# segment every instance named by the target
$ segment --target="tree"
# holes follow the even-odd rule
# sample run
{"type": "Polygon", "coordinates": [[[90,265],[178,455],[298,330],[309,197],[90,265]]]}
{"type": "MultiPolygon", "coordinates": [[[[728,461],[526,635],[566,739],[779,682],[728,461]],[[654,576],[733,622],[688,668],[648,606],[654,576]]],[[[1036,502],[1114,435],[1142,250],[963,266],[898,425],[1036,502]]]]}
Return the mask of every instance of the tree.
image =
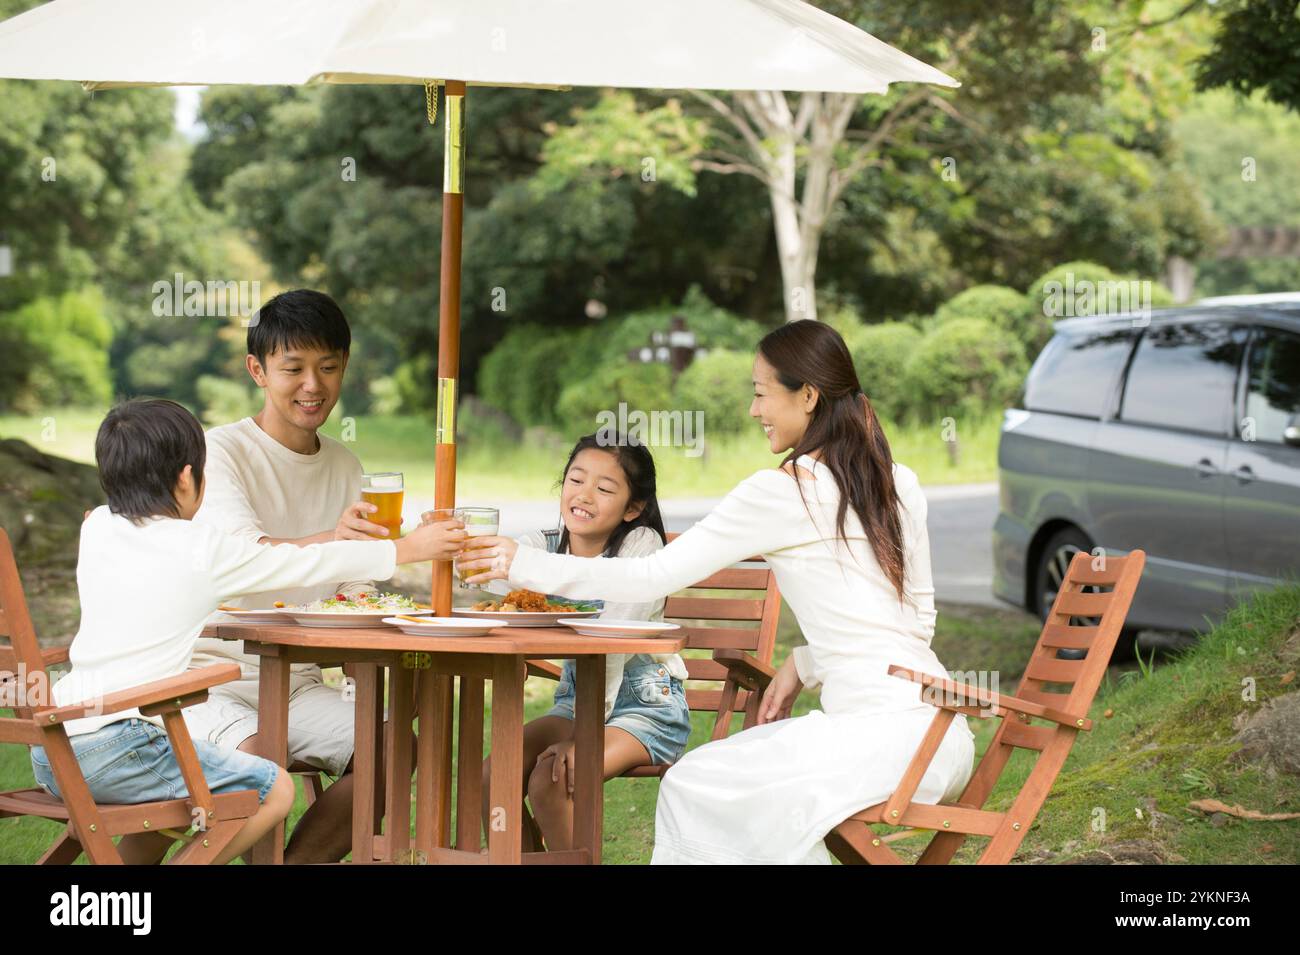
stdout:
{"type": "Polygon", "coordinates": [[[1199,62],[1196,73],[1197,88],[1203,90],[1225,87],[1243,95],[1262,89],[1267,99],[1300,113],[1300,58],[1295,54],[1300,47],[1300,4],[1295,0],[1232,0],[1223,4],[1217,33],[1210,50],[1199,62]]]}

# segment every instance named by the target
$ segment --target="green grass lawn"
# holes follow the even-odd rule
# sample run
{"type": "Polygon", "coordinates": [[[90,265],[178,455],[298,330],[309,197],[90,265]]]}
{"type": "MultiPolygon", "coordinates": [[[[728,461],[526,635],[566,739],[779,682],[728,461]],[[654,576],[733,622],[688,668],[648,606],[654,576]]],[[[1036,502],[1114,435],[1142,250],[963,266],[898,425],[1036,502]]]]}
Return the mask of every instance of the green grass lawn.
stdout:
{"type": "MultiPolygon", "coordinates": [[[[458,497],[486,500],[544,499],[551,496],[575,435],[503,445],[463,439],[458,449],[458,497]]],[[[346,442],[369,470],[402,470],[409,493],[430,499],[434,493],[434,430],[428,419],[412,416],[358,416],[345,424],[336,410],[323,431],[346,442]]],[[[957,428],[957,463],[941,426],[885,427],[895,459],[915,470],[924,485],[996,481],[996,457],[1000,420],[993,418],[957,428]]],[[[684,448],[655,448],[660,497],[722,496],[755,471],[778,463],[756,426],[753,433],[709,442],[701,456],[688,458],[684,448]]],[[[71,408],[52,411],[46,416],[0,415],[0,437],[22,438],[45,452],[93,464],[93,441],[104,410],[71,408]]]]}

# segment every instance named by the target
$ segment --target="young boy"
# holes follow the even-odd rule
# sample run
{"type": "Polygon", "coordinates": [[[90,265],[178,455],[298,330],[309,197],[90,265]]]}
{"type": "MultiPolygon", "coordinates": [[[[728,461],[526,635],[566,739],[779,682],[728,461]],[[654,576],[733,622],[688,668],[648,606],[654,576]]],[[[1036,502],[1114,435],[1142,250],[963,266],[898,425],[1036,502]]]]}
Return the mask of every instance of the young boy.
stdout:
{"type": "MultiPolygon", "coordinates": [[[[458,551],[465,532],[457,522],[423,525],[399,541],[350,541],[298,546],[264,546],[191,522],[204,498],[205,439],[199,422],[179,404],[159,399],[131,400],[111,410],[96,438],[96,459],[108,504],[94,509],[82,526],[77,573],[82,623],[69,651],[70,671],[52,690],[56,705],[70,705],[180,674],[188,669],[199,633],[219,604],[234,595],[346,579],[392,577],[396,563],[449,558],[458,551]]],[[[138,803],[181,797],[187,790],[159,716],[147,717],[134,710],[70,721],[65,727],[94,799],[104,803],[138,803]]],[[[290,778],[269,760],[195,740],[199,760],[212,793],[257,789],[262,805],[216,861],[221,864],[244,852],[288,814],[295,794],[290,778]]],[[[118,848],[127,863],[157,862],[172,842],[163,835],[146,833],[124,838],[118,848]]],[[[40,746],[32,749],[32,767],[38,783],[58,796],[47,756],[40,746]]]]}
{"type": "MultiPolygon", "coordinates": [[[[349,326],[339,306],[328,295],[312,290],[290,290],[264,303],[247,334],[246,370],[264,394],[262,409],[254,416],[208,431],[208,494],[195,520],[252,543],[308,545],[326,541],[383,537],[386,529],[365,519],[375,506],[360,501],[362,465],[350,450],[318,432],[339,400],[351,339],[349,326]]],[[[349,851],[353,784],[350,770],[354,746],[354,703],[325,683],[316,664],[292,666],[288,720],[289,763],[319,768],[337,779],[299,820],[284,855],[287,863],[334,862],[349,851]]],[[[212,689],[208,701],[184,711],[193,736],[230,750],[256,751],[259,661],[228,640],[202,639],[195,653],[194,665],[239,661],[244,678],[212,689]]],[[[307,603],[339,592],[348,594],[375,589],[370,581],[342,576],[291,589],[254,588],[242,593],[229,603],[248,609],[270,607],[276,602],[307,603]]]]}

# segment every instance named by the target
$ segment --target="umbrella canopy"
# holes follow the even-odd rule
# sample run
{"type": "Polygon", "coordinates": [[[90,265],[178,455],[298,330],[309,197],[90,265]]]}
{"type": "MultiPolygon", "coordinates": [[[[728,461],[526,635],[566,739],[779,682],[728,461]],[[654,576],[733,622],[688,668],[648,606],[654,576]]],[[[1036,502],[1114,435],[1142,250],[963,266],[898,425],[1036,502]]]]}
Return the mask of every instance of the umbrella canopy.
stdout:
{"type": "MultiPolygon", "coordinates": [[[[852,94],[885,93],[892,82],[908,81],[956,87],[956,80],[823,11],[797,0],[658,0],[652,6],[614,0],[69,0],[54,0],[0,24],[0,78],[79,81],[88,89],[180,85],[422,84],[426,87],[432,121],[437,85],[445,86],[445,147],[439,313],[435,507],[450,508],[455,500],[455,421],[459,350],[464,158],[464,101],[467,84],[558,89],[587,86],[665,89],[803,91],[852,94]]],[[[433,597],[437,612],[445,616],[451,608],[451,563],[434,562],[433,597]]]]}
{"type": "Polygon", "coordinates": [[[55,0],[0,24],[0,77],[81,81],[90,89],[156,85],[295,85],[311,83],[416,83],[453,77],[472,85],[541,87],[604,86],[636,88],[884,93],[891,82],[908,81],[956,87],[954,79],[835,17],[798,0],[660,0],[652,5],[602,0],[282,0],[55,0]]]}

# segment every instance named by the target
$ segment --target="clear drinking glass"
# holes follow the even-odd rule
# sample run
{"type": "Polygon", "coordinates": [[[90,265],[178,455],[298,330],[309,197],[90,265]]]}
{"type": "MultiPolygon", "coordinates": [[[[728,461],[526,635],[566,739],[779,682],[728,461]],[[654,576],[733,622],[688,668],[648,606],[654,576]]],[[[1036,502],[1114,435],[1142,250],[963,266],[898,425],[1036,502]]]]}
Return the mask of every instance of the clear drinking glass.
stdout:
{"type": "MultiPolygon", "coordinates": [[[[499,531],[499,509],[491,507],[457,507],[453,512],[455,518],[463,523],[468,537],[496,536],[499,531]]],[[[462,585],[470,589],[484,590],[481,585],[466,584],[458,560],[455,565],[457,576],[462,585]]]]}

